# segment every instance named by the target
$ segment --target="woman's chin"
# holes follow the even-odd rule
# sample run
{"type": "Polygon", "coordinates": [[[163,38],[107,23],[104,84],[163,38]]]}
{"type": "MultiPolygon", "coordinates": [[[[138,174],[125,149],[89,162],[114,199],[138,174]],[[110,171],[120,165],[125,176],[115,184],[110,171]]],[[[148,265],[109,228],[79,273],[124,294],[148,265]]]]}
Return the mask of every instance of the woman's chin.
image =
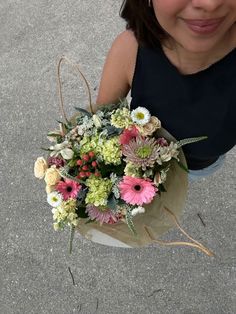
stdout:
{"type": "Polygon", "coordinates": [[[216,48],[217,44],[217,42],[216,41],[208,40],[197,40],[199,41],[194,40],[190,40],[185,42],[179,43],[182,48],[190,53],[194,53],[195,54],[200,53],[204,54],[211,53],[216,48]]]}

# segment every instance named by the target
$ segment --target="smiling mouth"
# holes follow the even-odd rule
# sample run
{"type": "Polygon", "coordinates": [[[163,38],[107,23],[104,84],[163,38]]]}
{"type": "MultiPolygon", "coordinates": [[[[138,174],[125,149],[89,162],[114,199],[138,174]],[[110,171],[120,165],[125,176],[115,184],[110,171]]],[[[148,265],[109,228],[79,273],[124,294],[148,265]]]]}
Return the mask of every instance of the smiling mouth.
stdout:
{"type": "Polygon", "coordinates": [[[191,30],[196,33],[201,34],[209,34],[215,32],[221,24],[223,22],[224,18],[219,18],[215,19],[183,19],[183,20],[190,30],[191,30]]]}
{"type": "Polygon", "coordinates": [[[215,24],[222,22],[222,20],[225,18],[217,18],[213,19],[184,19],[184,21],[190,24],[198,26],[203,26],[201,27],[215,24]]]}

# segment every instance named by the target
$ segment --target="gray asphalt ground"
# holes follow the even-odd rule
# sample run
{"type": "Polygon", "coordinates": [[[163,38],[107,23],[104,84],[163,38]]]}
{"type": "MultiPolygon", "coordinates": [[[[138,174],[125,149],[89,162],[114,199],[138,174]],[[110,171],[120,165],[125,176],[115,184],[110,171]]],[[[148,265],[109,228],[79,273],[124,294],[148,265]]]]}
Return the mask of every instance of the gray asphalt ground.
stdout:
{"type": "MultiPolygon", "coordinates": [[[[61,0],[50,1],[42,0],[0,0],[0,128],[1,158],[0,162],[1,256],[0,314],[7,314],[62,314],[66,313],[137,314],[169,314],[236,313],[235,248],[235,174],[236,149],[231,150],[228,154],[226,162],[222,169],[211,177],[191,184],[185,209],[181,222],[185,229],[193,236],[215,252],[215,257],[207,257],[200,252],[191,248],[164,248],[157,245],[142,249],[130,249],[112,248],[95,244],[83,238],[77,233],[75,237],[73,255],[68,254],[69,231],[55,232],[52,227],[52,216],[44,190],[44,183],[35,179],[33,175],[33,165],[36,158],[42,155],[41,146],[47,146],[46,132],[57,126],[56,119],[60,119],[56,82],[56,63],[62,54],[79,63],[89,82],[95,99],[105,55],[115,36],[125,27],[118,14],[121,1],[115,0],[79,0],[75,1],[61,0]],[[198,212],[205,223],[205,227],[199,218],[198,212]],[[68,267],[73,275],[74,284],[70,273],[68,267]]],[[[76,73],[67,66],[63,66],[63,90],[68,115],[72,114],[74,105],[88,104],[83,83],[79,79],[76,73]]],[[[173,229],[165,235],[166,240],[184,239],[177,230],[173,229]]]]}

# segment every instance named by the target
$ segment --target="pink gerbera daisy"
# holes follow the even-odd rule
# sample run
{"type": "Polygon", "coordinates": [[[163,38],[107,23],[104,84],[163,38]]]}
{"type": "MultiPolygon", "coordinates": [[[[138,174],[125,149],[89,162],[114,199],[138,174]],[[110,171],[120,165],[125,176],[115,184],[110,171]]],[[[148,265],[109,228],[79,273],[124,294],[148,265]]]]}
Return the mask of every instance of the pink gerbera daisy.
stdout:
{"type": "Polygon", "coordinates": [[[65,181],[61,181],[57,184],[56,189],[56,190],[62,194],[64,200],[68,200],[69,198],[73,198],[73,199],[77,198],[78,193],[81,188],[81,185],[78,183],[72,180],[66,179],[65,181]]]}
{"type": "Polygon", "coordinates": [[[115,215],[109,208],[102,207],[98,207],[91,204],[86,206],[86,213],[88,213],[89,217],[93,220],[100,222],[100,224],[106,223],[109,224],[113,224],[119,221],[121,217],[119,215],[115,215]]]}
{"type": "Polygon", "coordinates": [[[131,141],[130,140],[138,136],[139,132],[137,128],[134,126],[130,127],[132,128],[126,129],[124,130],[120,136],[120,144],[122,145],[127,144],[131,141]]]}
{"type": "Polygon", "coordinates": [[[121,196],[122,199],[128,203],[134,205],[141,205],[150,203],[153,199],[157,191],[157,189],[152,181],[128,176],[124,176],[122,181],[119,184],[119,188],[121,196]]]}

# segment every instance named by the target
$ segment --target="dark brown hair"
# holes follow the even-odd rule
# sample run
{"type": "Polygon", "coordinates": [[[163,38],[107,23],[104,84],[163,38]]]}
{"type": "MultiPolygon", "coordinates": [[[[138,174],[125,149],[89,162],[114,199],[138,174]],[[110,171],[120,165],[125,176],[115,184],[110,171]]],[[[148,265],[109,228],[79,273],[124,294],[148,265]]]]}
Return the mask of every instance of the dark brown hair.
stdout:
{"type": "Polygon", "coordinates": [[[121,7],[120,11],[120,15],[126,22],[126,28],[132,30],[139,44],[151,47],[156,47],[157,43],[168,37],[168,35],[162,28],[158,22],[156,18],[152,4],[150,6],[148,0],[124,0],[121,7]]]}

